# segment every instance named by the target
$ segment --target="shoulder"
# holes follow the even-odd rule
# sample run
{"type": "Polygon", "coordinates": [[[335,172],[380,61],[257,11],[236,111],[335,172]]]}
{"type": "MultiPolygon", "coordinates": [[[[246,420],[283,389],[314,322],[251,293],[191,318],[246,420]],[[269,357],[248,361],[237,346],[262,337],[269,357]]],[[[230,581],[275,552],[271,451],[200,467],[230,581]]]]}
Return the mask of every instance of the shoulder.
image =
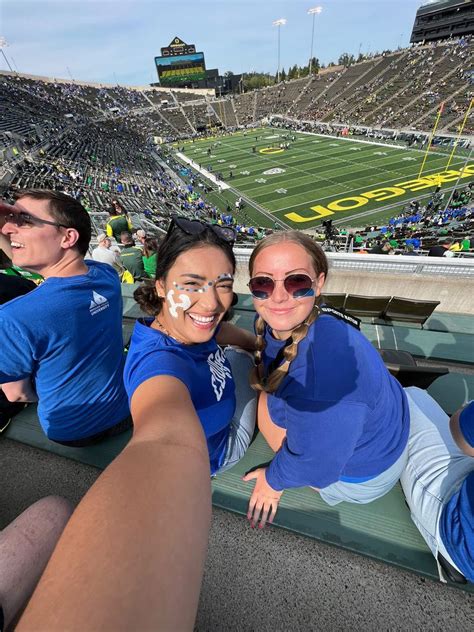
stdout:
{"type": "Polygon", "coordinates": [[[124,379],[127,392],[130,397],[140,384],[149,379],[160,375],[164,375],[179,378],[190,390],[195,374],[190,350],[181,345],[171,343],[172,339],[149,327],[149,320],[145,323],[137,322],[132,337],[130,348],[127,355],[124,373],[124,379]]]}
{"type": "Polygon", "coordinates": [[[474,400],[461,411],[459,418],[459,426],[465,440],[472,449],[474,449],[474,400]]]}
{"type": "Polygon", "coordinates": [[[112,268],[110,264],[102,262],[89,259],[86,259],[85,262],[89,270],[89,278],[94,279],[107,280],[118,288],[120,288],[120,281],[116,271],[112,268]]]}
{"type": "Polygon", "coordinates": [[[321,315],[310,328],[307,336],[309,349],[303,345],[302,351],[307,363],[310,357],[319,383],[333,382],[337,381],[342,382],[356,375],[365,374],[369,365],[376,371],[383,364],[379,354],[370,342],[359,330],[343,321],[329,315],[321,315]]]}
{"type": "Polygon", "coordinates": [[[192,347],[187,348],[177,343],[171,338],[159,331],[150,327],[152,320],[147,318],[142,321],[137,321],[132,335],[130,347],[127,357],[127,366],[126,371],[130,371],[147,365],[151,365],[156,369],[165,368],[169,370],[173,368],[182,371],[186,371],[189,363],[189,358],[192,354],[192,347]]]}
{"type": "MultiPolygon", "coordinates": [[[[2,320],[7,321],[11,319],[21,321],[26,319],[30,310],[37,310],[40,299],[52,290],[46,283],[43,283],[27,293],[12,299],[0,306],[0,316],[2,320]]],[[[47,306],[47,303],[41,300],[41,305],[47,306]]]]}

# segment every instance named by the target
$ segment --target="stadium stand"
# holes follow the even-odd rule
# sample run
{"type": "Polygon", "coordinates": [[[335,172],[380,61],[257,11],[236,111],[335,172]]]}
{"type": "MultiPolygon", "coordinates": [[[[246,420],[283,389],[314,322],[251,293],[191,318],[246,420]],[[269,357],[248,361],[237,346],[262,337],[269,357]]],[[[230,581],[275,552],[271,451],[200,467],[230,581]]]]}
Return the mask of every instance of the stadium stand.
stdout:
{"type": "MultiPolygon", "coordinates": [[[[127,88],[28,76],[4,72],[0,74],[0,98],[4,114],[0,123],[0,153],[4,161],[3,189],[7,193],[24,186],[56,186],[81,197],[100,221],[112,194],[122,197],[129,211],[138,213],[137,222],[146,220],[142,212],[145,208],[162,222],[172,210],[221,220],[221,210],[201,199],[190,202],[170,186],[168,192],[155,185],[166,167],[180,173],[181,187],[207,186],[190,172],[184,175],[183,167],[150,141],[157,138],[167,141],[190,138],[256,124],[275,115],[291,117],[281,125],[293,129],[305,129],[305,124],[296,121],[318,121],[316,132],[338,134],[331,124],[349,125],[351,134],[360,133],[353,126],[358,124],[394,126],[428,131],[441,100],[446,101],[439,128],[455,130],[465,114],[467,101],[472,97],[469,69],[473,55],[473,38],[466,38],[401,50],[366,59],[347,68],[335,66],[322,70],[317,74],[231,97],[211,99],[205,91],[171,90],[160,88],[127,88]]],[[[466,195],[458,205],[455,198],[448,213],[440,213],[441,202],[436,199],[424,207],[407,209],[386,227],[371,226],[355,231],[353,244],[347,232],[324,246],[359,251],[372,247],[383,238],[390,237],[395,252],[402,254],[412,245],[414,253],[425,254],[443,235],[466,242],[466,236],[472,234],[473,223],[466,195]]],[[[247,232],[248,219],[240,213],[240,238],[253,239],[252,234],[262,234],[261,230],[247,232]]],[[[465,246],[454,256],[464,256],[468,251],[465,246]]],[[[468,119],[466,132],[473,128],[468,119]]]]}
{"type": "Polygon", "coordinates": [[[224,99],[226,100],[211,101],[210,105],[214,111],[215,115],[219,120],[223,127],[232,129],[237,128],[238,122],[236,117],[236,113],[234,108],[233,101],[229,99],[224,99]]]}

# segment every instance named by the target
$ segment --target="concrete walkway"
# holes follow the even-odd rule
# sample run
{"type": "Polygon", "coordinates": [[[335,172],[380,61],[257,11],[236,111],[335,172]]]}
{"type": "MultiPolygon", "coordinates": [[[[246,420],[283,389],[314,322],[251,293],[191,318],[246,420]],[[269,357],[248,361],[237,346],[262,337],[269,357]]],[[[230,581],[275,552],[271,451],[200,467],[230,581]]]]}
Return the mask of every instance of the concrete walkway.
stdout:
{"type": "MultiPolygon", "coordinates": [[[[244,518],[215,508],[207,563],[196,627],[199,632],[214,630],[238,631],[313,630],[440,630],[444,632],[474,629],[474,596],[334,547],[275,528],[260,532],[250,529],[244,518]]],[[[98,470],[0,437],[0,461],[2,465],[2,482],[0,498],[0,528],[4,527],[21,511],[40,497],[50,494],[60,494],[77,503],[99,474],[98,470]]]]}

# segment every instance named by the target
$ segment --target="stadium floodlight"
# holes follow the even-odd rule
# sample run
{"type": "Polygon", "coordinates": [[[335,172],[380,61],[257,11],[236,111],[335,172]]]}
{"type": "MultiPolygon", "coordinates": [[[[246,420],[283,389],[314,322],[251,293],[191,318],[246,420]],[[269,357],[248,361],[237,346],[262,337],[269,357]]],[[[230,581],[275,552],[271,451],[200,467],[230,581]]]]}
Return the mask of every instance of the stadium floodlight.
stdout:
{"type": "Polygon", "coordinates": [[[288,22],[285,18],[281,18],[272,22],[272,25],[278,27],[278,60],[277,69],[278,67],[277,74],[277,83],[279,83],[280,79],[280,28],[288,22]]]}
{"type": "Polygon", "coordinates": [[[7,58],[3,49],[9,46],[5,38],[1,36],[0,37],[0,49],[5,60],[11,72],[13,72],[13,70],[7,58]]]}
{"type": "Polygon", "coordinates": [[[323,10],[321,6],[315,6],[317,7],[310,8],[307,12],[308,15],[312,15],[313,19],[312,20],[312,24],[311,47],[310,54],[309,69],[309,74],[311,77],[312,71],[313,49],[314,39],[315,17],[316,15],[320,14],[323,10]]]}

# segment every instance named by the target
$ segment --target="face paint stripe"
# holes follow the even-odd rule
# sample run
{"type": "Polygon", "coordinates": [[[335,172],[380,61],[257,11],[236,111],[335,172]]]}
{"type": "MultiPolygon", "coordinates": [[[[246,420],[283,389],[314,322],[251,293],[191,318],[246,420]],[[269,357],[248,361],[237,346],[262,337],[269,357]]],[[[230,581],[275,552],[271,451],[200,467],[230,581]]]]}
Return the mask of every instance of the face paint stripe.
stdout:
{"type": "Polygon", "coordinates": [[[220,281],[227,280],[234,281],[234,276],[230,274],[225,273],[220,275],[213,281],[208,281],[203,287],[197,288],[188,288],[173,281],[173,285],[180,291],[191,293],[202,293],[206,292],[208,288],[216,285],[220,281]]]}

